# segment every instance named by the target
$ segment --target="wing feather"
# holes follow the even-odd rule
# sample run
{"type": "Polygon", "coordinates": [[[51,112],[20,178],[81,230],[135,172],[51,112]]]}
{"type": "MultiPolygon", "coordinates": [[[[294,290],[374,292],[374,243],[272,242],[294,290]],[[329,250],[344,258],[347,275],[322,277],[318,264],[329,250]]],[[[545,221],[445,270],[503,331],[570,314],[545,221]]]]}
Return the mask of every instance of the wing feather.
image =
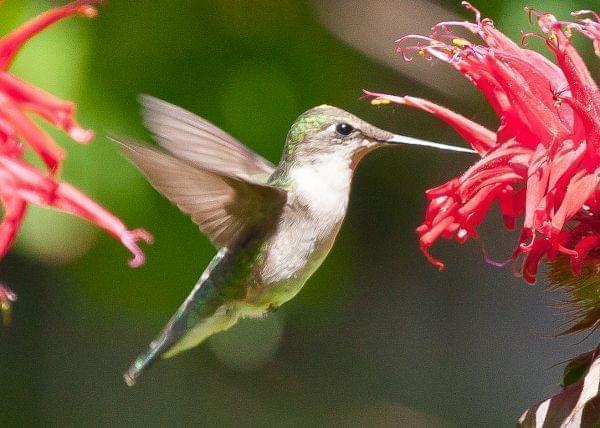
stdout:
{"type": "Polygon", "coordinates": [[[121,145],[123,154],[145,175],[153,187],[181,209],[185,213],[190,215],[192,219],[217,247],[229,247],[239,240],[244,232],[258,225],[277,218],[287,196],[285,190],[265,184],[250,181],[238,176],[228,176],[221,172],[204,168],[199,164],[173,156],[150,146],[141,144],[130,140],[115,139],[121,145]]]}
{"type": "Polygon", "coordinates": [[[221,172],[225,175],[238,177],[255,181],[260,177],[264,182],[273,172],[275,167],[271,163],[247,148],[232,136],[206,120],[184,109],[150,96],[141,96],[145,125],[152,133],[158,144],[178,158],[186,160],[207,169],[221,172]]]}

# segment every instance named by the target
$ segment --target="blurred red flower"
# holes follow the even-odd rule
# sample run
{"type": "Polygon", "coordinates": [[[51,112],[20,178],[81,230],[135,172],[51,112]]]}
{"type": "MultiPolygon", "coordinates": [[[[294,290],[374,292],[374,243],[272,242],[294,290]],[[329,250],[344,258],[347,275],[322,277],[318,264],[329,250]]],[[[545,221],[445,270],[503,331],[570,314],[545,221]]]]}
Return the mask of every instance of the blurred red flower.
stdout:
{"type": "MultiPolygon", "coordinates": [[[[4,257],[13,242],[25,215],[29,203],[47,206],[85,218],[106,230],[121,241],[135,255],[129,263],[133,268],[144,263],[143,253],[137,244],[138,240],[151,241],[151,236],[142,229],[128,230],[122,222],[112,214],[72,186],[57,179],[61,164],[65,157],[64,151],[26,114],[36,114],[66,133],[74,140],[80,143],[89,143],[93,138],[93,132],[81,128],[74,118],[75,108],[73,103],[59,99],[21,80],[9,73],[9,66],[21,47],[33,36],[60,19],[74,15],[93,17],[98,13],[92,5],[98,1],[90,0],[74,2],[47,12],[28,22],[0,39],[0,198],[5,213],[0,226],[0,259],[4,257]],[[24,160],[24,153],[30,147],[42,160],[48,170],[40,170],[24,160]]],[[[0,308],[7,309],[16,296],[5,286],[0,286],[0,308]]]]}
{"type": "Polygon", "coordinates": [[[499,118],[499,128],[494,132],[458,114],[424,99],[367,92],[375,104],[394,103],[416,107],[435,115],[449,124],[481,155],[481,159],[462,175],[425,193],[430,201],[423,224],[417,229],[422,250],[429,260],[441,269],[444,264],[430,255],[429,247],[441,237],[463,243],[470,237],[477,238],[477,228],[494,202],[498,202],[507,228],[513,229],[517,220],[522,214],[521,235],[512,259],[523,255],[522,275],[529,282],[535,282],[539,262],[545,257],[552,261],[562,254],[570,257],[572,270],[578,274],[584,264],[593,263],[594,272],[600,265],[600,195],[598,189],[600,178],[600,91],[570,40],[575,31],[593,40],[596,53],[600,56],[600,16],[590,11],[573,12],[576,22],[561,22],[552,15],[528,9],[529,15],[537,20],[542,34],[524,34],[522,42],[531,37],[541,38],[557,60],[555,64],[536,52],[515,43],[495,28],[489,19],[481,19],[479,12],[468,3],[462,3],[475,13],[475,22],[442,22],[433,27],[431,36],[406,36],[398,41],[398,51],[409,61],[411,53],[444,61],[466,76],[484,95],[499,118]],[[453,33],[458,27],[481,37],[483,44],[475,44],[453,33]]]}

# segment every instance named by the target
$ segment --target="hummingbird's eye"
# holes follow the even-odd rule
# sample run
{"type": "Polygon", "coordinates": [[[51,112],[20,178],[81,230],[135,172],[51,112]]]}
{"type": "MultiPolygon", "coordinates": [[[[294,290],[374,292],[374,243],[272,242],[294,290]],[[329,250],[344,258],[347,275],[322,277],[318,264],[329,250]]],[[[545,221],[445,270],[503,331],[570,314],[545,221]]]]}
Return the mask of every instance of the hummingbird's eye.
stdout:
{"type": "Polygon", "coordinates": [[[344,137],[349,135],[354,131],[354,127],[353,127],[347,123],[339,123],[336,127],[336,133],[341,136],[345,136],[344,137]]]}

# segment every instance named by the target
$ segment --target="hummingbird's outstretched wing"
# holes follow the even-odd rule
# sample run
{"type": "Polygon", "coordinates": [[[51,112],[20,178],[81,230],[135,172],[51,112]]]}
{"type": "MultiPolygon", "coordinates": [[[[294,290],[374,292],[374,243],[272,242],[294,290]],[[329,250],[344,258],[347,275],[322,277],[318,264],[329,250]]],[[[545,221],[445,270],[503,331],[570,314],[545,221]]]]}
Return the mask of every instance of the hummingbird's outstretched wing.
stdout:
{"type": "Polygon", "coordinates": [[[246,147],[226,132],[204,119],[182,108],[150,96],[142,95],[140,101],[143,107],[143,114],[145,125],[153,135],[158,144],[178,158],[187,160],[204,168],[223,173],[224,175],[256,180],[261,179],[265,182],[273,172],[275,168],[271,163],[246,147]]]}
{"type": "Polygon", "coordinates": [[[235,176],[231,176],[221,171],[211,170],[184,159],[180,159],[153,147],[128,140],[114,139],[121,145],[123,154],[145,175],[153,187],[175,204],[185,213],[189,214],[192,219],[217,247],[230,247],[256,226],[279,218],[278,211],[282,209],[287,197],[286,190],[235,176]]]}

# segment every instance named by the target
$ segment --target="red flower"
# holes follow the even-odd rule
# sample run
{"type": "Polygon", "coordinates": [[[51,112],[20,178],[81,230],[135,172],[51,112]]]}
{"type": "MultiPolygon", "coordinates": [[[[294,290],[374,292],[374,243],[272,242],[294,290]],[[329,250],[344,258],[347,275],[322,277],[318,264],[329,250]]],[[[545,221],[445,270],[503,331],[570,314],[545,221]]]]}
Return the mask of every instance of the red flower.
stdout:
{"type": "MultiPolygon", "coordinates": [[[[32,37],[48,26],[63,18],[78,14],[87,17],[94,17],[98,13],[92,5],[98,0],[82,0],[48,11],[0,39],[0,197],[4,210],[4,216],[0,225],[0,260],[10,247],[25,215],[28,203],[47,206],[85,218],[103,228],[120,240],[135,255],[129,263],[133,268],[144,263],[144,256],[137,244],[138,240],[151,241],[151,236],[142,229],[128,230],[120,220],[85,195],[68,184],[57,180],[60,167],[65,155],[62,149],[38,126],[28,117],[27,113],[36,114],[66,133],[74,140],[80,143],[87,143],[93,139],[93,132],[81,128],[74,118],[75,108],[73,103],[59,99],[19,79],[8,72],[10,64],[22,46],[32,37]],[[24,160],[24,153],[29,147],[42,159],[48,170],[39,170],[24,160]]],[[[4,286],[0,285],[0,308],[6,311],[16,296],[4,286]]]]}
{"type": "Polygon", "coordinates": [[[527,9],[531,16],[536,18],[542,34],[524,34],[523,39],[533,36],[541,38],[557,60],[555,64],[536,52],[517,45],[494,27],[490,19],[481,19],[479,12],[468,3],[462,3],[476,14],[476,22],[442,22],[433,27],[431,37],[408,36],[398,40],[398,51],[408,60],[407,53],[414,52],[428,59],[436,58],[449,64],[467,77],[484,95],[500,119],[495,133],[456,113],[423,99],[370,93],[376,104],[392,102],[419,108],[435,115],[449,124],[481,154],[481,159],[461,176],[426,192],[430,202],[424,222],[417,230],[422,250],[431,262],[441,269],[444,264],[430,255],[429,248],[439,237],[464,242],[470,237],[477,238],[477,228],[492,205],[497,200],[507,228],[514,228],[518,219],[522,233],[512,259],[524,255],[522,274],[528,282],[534,283],[540,260],[545,257],[552,261],[562,254],[570,258],[573,272],[579,273],[585,263],[600,267],[600,194],[598,190],[600,179],[600,91],[570,39],[575,29],[593,41],[596,52],[600,57],[600,16],[590,11],[574,12],[577,22],[560,22],[552,15],[527,9]],[[466,29],[482,38],[483,44],[472,43],[452,33],[455,28],[466,29]]]}

